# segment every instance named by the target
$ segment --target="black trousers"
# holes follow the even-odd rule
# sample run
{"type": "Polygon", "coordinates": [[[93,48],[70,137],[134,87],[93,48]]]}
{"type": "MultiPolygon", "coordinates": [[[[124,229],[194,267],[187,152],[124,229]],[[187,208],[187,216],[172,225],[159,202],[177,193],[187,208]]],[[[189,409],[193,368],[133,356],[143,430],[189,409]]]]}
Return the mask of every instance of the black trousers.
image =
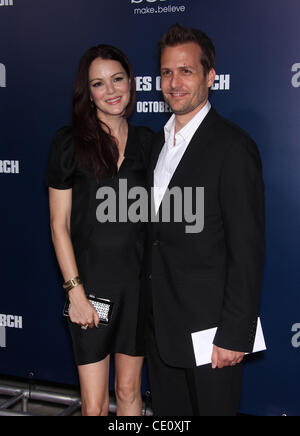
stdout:
{"type": "Polygon", "coordinates": [[[148,344],[147,360],[152,401],[152,408],[155,416],[236,416],[238,411],[242,381],[242,364],[221,369],[212,369],[210,364],[192,369],[177,368],[169,366],[161,359],[156,341],[153,322],[153,314],[149,314],[147,340],[148,344]]]}

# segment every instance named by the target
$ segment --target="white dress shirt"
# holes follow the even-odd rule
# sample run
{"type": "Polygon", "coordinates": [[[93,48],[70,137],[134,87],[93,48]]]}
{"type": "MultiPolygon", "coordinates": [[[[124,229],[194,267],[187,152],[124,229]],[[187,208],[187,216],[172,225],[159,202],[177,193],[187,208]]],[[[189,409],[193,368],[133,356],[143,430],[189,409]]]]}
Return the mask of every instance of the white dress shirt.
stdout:
{"type": "Polygon", "coordinates": [[[208,113],[211,107],[210,101],[207,101],[206,105],[193,117],[191,121],[187,124],[175,135],[175,117],[174,113],[164,128],[165,136],[165,143],[160,153],[154,173],[154,198],[155,212],[157,213],[164,196],[175,171],[194,135],[208,113]]]}

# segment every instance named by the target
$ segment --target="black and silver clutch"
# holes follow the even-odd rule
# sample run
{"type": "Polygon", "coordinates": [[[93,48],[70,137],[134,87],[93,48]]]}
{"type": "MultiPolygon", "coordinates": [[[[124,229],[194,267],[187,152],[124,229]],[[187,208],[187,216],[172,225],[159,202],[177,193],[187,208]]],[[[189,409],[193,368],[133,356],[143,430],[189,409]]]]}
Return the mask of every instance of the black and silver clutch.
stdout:
{"type": "MultiPolygon", "coordinates": [[[[108,325],[110,321],[112,313],[113,305],[113,304],[110,300],[96,297],[93,295],[88,295],[87,297],[90,303],[92,304],[96,311],[98,315],[100,320],[99,323],[106,325],[108,325]]],[[[63,314],[65,315],[63,316],[69,317],[69,313],[70,303],[68,296],[67,296],[63,314]]]]}

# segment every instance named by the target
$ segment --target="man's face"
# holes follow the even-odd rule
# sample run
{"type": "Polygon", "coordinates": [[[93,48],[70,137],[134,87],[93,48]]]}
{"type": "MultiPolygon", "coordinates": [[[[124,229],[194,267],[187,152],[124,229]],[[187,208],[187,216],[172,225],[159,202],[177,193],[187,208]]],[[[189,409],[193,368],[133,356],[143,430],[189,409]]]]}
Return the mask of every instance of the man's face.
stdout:
{"type": "Polygon", "coordinates": [[[213,69],[205,76],[202,64],[201,63],[202,51],[199,45],[193,42],[191,42],[172,47],[167,47],[163,50],[161,58],[161,66],[162,90],[165,100],[176,115],[192,115],[200,110],[207,102],[209,92],[209,88],[213,85],[215,78],[215,72],[213,69]]]}

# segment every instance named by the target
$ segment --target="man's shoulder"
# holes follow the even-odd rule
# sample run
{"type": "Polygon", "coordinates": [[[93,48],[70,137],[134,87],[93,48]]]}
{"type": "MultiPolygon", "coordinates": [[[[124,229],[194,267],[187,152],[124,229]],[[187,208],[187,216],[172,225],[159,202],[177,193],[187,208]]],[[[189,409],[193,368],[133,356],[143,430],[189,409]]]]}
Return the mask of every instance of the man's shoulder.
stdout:
{"type": "Polygon", "coordinates": [[[247,131],[242,128],[233,122],[222,116],[213,110],[212,116],[214,117],[214,123],[211,127],[212,133],[214,135],[216,143],[220,145],[223,150],[225,149],[242,153],[246,152],[252,154],[259,155],[258,147],[256,143],[247,131]]]}
{"type": "Polygon", "coordinates": [[[213,115],[218,126],[215,130],[217,134],[219,132],[223,134],[225,133],[227,137],[232,139],[241,140],[242,142],[247,141],[254,142],[248,132],[230,120],[224,117],[218,113],[213,109],[213,115]]]}

